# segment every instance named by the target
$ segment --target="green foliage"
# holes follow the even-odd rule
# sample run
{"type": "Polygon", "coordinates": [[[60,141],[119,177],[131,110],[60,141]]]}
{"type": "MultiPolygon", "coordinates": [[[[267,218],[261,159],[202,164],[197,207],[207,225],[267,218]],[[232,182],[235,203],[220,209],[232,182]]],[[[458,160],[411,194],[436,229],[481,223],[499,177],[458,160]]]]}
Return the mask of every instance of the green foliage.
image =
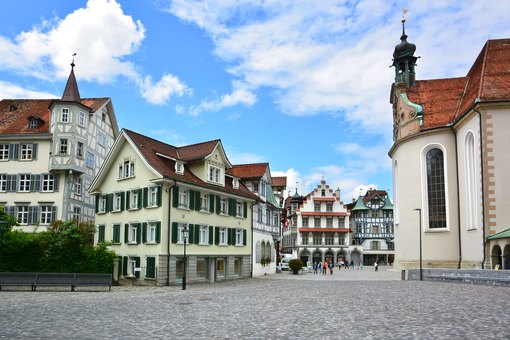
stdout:
{"type": "Polygon", "coordinates": [[[270,264],[271,260],[269,257],[265,257],[267,258],[262,258],[261,260],[261,264],[262,266],[266,266],[266,265],[270,264]]]}
{"type": "Polygon", "coordinates": [[[0,271],[25,272],[74,272],[109,273],[113,272],[113,265],[116,254],[107,248],[108,243],[101,243],[94,247],[93,243],[95,227],[92,223],[77,223],[70,221],[54,221],[47,231],[35,234],[24,233],[19,231],[9,231],[4,235],[2,258],[0,265],[0,271]]]}
{"type": "Polygon", "coordinates": [[[303,265],[302,261],[299,259],[291,259],[289,262],[289,268],[294,272],[296,272],[302,269],[303,265]]]}

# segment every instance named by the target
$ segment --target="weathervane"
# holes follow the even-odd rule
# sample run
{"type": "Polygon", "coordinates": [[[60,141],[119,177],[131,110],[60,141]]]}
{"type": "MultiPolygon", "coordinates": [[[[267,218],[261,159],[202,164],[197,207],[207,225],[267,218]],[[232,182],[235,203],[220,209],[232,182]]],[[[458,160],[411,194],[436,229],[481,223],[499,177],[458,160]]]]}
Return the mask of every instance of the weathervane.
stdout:
{"type": "Polygon", "coordinates": [[[78,53],[73,53],[72,56],[72,61],[71,66],[74,67],[75,66],[74,59],[74,58],[77,54],[78,53]]]}
{"type": "Polygon", "coordinates": [[[406,8],[402,9],[402,23],[404,23],[406,21],[405,16],[406,13],[408,13],[408,9],[404,9],[406,8]]]}

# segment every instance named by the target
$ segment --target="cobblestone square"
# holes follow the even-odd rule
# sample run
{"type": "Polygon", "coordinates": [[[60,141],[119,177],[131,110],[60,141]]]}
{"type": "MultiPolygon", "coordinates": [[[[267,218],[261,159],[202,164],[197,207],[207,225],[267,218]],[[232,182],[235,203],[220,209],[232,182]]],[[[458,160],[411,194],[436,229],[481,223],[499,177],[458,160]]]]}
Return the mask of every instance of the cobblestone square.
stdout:
{"type": "Polygon", "coordinates": [[[288,272],[251,279],[210,284],[189,285],[185,292],[178,286],[165,287],[131,286],[112,287],[112,292],[71,291],[44,289],[34,292],[5,288],[0,293],[0,338],[9,339],[291,339],[509,339],[509,288],[436,282],[400,281],[400,272],[382,267],[377,273],[371,267],[364,270],[336,270],[333,275],[306,273],[295,276],[288,272]]]}

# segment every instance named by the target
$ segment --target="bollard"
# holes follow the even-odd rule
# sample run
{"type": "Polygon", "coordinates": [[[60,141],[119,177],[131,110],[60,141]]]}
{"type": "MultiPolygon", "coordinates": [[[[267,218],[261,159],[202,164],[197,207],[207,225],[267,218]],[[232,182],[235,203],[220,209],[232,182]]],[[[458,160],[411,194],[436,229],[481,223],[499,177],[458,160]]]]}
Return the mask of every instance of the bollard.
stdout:
{"type": "Polygon", "coordinates": [[[401,280],[406,280],[405,275],[405,270],[402,270],[401,273],[401,280]]]}

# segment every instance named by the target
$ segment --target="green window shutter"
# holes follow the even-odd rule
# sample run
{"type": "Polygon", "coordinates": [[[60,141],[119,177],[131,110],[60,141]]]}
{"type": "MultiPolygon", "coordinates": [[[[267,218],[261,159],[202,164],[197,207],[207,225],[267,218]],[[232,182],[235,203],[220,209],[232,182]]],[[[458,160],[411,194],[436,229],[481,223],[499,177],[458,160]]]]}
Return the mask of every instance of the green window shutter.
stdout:
{"type": "Polygon", "coordinates": [[[125,276],[127,275],[128,263],[128,257],[126,256],[123,257],[122,270],[123,270],[122,274],[125,276]]]}
{"type": "Polygon", "coordinates": [[[146,260],[146,274],[145,276],[149,278],[155,278],[155,257],[147,257],[146,260]]]}
{"type": "Polygon", "coordinates": [[[141,243],[141,225],[139,224],[137,224],[136,229],[137,227],[136,243],[139,244],[141,243]]]}
{"type": "Polygon", "coordinates": [[[157,188],[157,205],[159,208],[162,204],[162,191],[163,193],[162,187],[160,184],[157,188]]]}
{"type": "Polygon", "coordinates": [[[214,213],[215,210],[214,209],[215,196],[211,194],[209,194],[209,211],[210,213],[214,213]]]}
{"type": "MultiPolygon", "coordinates": [[[[141,260],[140,262],[140,257],[135,257],[135,268],[140,268],[140,266],[141,260]]],[[[135,277],[138,278],[140,277],[140,271],[135,271],[135,277]]]]}
{"type": "Polygon", "coordinates": [[[187,243],[190,244],[192,244],[194,239],[194,235],[195,229],[193,224],[188,224],[188,229],[189,231],[187,243]]]}
{"type": "Polygon", "coordinates": [[[243,214],[244,218],[247,218],[248,214],[247,213],[247,206],[248,206],[247,202],[243,202],[243,214]]]}
{"type": "Polygon", "coordinates": [[[147,224],[148,223],[144,222],[142,224],[142,241],[144,244],[147,243],[147,224]]]}
{"type": "Polygon", "coordinates": [[[236,243],[236,228],[231,228],[231,245],[235,245],[236,243]]]}
{"type": "Polygon", "coordinates": [[[156,242],[159,244],[161,241],[161,222],[157,222],[156,225],[156,242]]]}
{"type": "Polygon", "coordinates": [[[216,197],[216,214],[220,214],[221,204],[221,198],[218,194],[216,197]]]}
{"type": "Polygon", "coordinates": [[[121,256],[119,256],[117,257],[118,261],[118,277],[120,278],[122,276],[123,272],[123,257],[121,256]]]}
{"type": "Polygon", "coordinates": [[[149,188],[145,187],[143,189],[143,208],[146,208],[148,204],[148,189],[149,188]]]}
{"type": "Polygon", "coordinates": [[[105,240],[105,226],[103,225],[99,225],[98,228],[98,242],[101,242],[105,240]]]}
{"type": "Polygon", "coordinates": [[[122,211],[124,210],[125,202],[125,192],[121,192],[120,195],[120,210],[122,211]]]}
{"type": "Polygon", "coordinates": [[[126,245],[129,241],[129,224],[125,224],[124,237],[124,243],[126,243],[126,245]]]}
{"type": "Polygon", "coordinates": [[[179,204],[179,188],[178,186],[174,186],[173,189],[173,199],[172,206],[176,208],[179,204]]]}
{"type": "Polygon", "coordinates": [[[200,211],[201,209],[201,195],[200,191],[196,191],[195,194],[195,209],[196,211],[200,211]]]}
{"type": "Polygon", "coordinates": [[[195,225],[194,243],[195,244],[199,244],[200,242],[200,225],[195,225]]]}
{"type": "Polygon", "coordinates": [[[243,231],[243,245],[246,246],[247,244],[247,231],[245,228],[243,231]]]}
{"type": "Polygon", "coordinates": [[[143,189],[141,188],[139,189],[138,190],[138,197],[137,208],[140,209],[142,208],[143,194],[143,189]]]}
{"type": "Polygon", "coordinates": [[[214,227],[215,231],[215,245],[218,245],[219,243],[219,227],[214,227]]]}
{"type": "Polygon", "coordinates": [[[99,207],[99,201],[100,197],[101,196],[97,195],[95,197],[95,212],[97,215],[99,207]]]}
{"type": "Polygon", "coordinates": [[[32,147],[32,160],[37,160],[37,158],[38,144],[33,144],[32,147]]]}
{"type": "Polygon", "coordinates": [[[178,228],[178,224],[177,222],[173,222],[172,225],[172,243],[177,243],[178,237],[177,238],[178,228]]]}
{"type": "Polygon", "coordinates": [[[227,228],[227,243],[228,245],[232,245],[232,228],[227,228]]]}
{"type": "Polygon", "coordinates": [[[214,230],[213,226],[209,226],[208,228],[209,232],[209,244],[211,245],[213,244],[214,230]]]}
{"type": "Polygon", "coordinates": [[[130,206],[130,191],[127,191],[124,193],[125,197],[125,210],[129,210],[130,206]]]}
{"type": "Polygon", "coordinates": [[[189,206],[190,210],[195,210],[195,201],[194,199],[196,191],[190,189],[189,192],[189,206]]]}
{"type": "Polygon", "coordinates": [[[228,215],[231,216],[235,216],[236,203],[235,199],[228,198],[228,215]]]}
{"type": "Polygon", "coordinates": [[[115,243],[120,243],[120,225],[118,224],[113,226],[113,240],[111,240],[115,243]]]}
{"type": "Polygon", "coordinates": [[[106,197],[106,207],[105,212],[111,212],[112,208],[113,198],[113,194],[107,194],[106,197]]]}

